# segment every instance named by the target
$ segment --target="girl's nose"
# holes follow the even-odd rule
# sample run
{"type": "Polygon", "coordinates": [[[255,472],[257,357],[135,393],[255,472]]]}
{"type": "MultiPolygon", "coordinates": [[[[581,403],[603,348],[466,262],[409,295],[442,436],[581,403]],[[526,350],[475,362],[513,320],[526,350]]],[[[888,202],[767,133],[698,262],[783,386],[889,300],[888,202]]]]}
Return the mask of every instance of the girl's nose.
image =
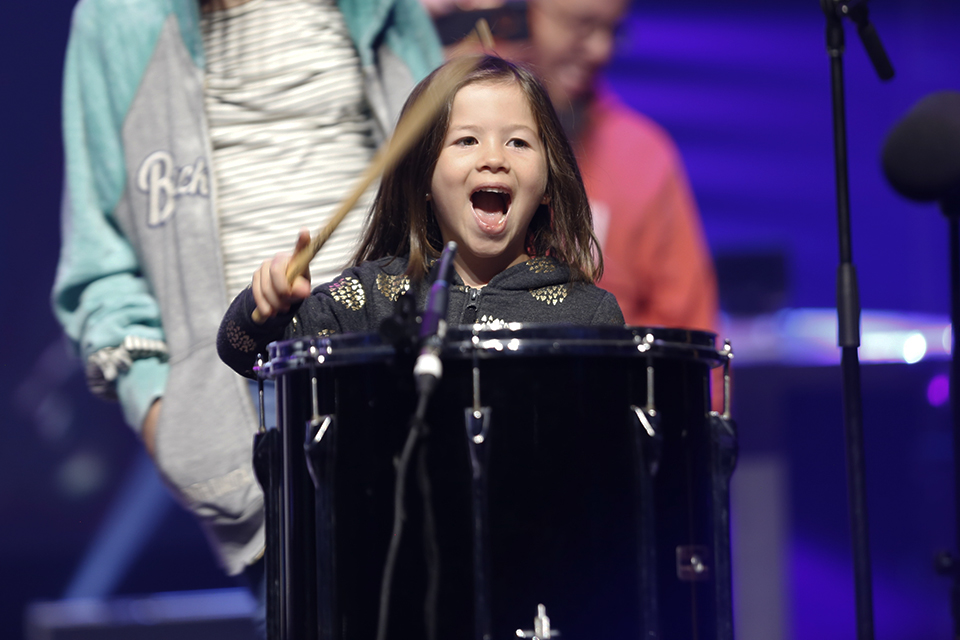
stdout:
{"type": "Polygon", "coordinates": [[[495,144],[486,145],[480,156],[480,169],[492,171],[504,171],[510,168],[504,151],[499,144],[495,144]]]}

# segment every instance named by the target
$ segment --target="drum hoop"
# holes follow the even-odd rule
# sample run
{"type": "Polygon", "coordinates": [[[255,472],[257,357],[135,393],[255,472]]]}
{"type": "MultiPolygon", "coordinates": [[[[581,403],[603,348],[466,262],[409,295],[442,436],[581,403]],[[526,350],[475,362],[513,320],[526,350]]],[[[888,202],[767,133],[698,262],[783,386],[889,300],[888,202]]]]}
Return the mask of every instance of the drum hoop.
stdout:
{"type": "MultiPolygon", "coordinates": [[[[702,362],[712,368],[722,364],[725,358],[714,346],[715,334],[709,332],[656,327],[562,327],[554,325],[527,325],[511,324],[506,328],[491,329],[478,325],[474,328],[460,327],[448,331],[442,360],[497,359],[508,357],[556,357],[560,356],[670,359],[702,362]]],[[[261,371],[264,378],[274,378],[289,372],[315,367],[331,367],[391,362],[395,355],[395,348],[383,343],[378,334],[366,333],[304,338],[272,343],[268,346],[270,358],[261,371]]]]}

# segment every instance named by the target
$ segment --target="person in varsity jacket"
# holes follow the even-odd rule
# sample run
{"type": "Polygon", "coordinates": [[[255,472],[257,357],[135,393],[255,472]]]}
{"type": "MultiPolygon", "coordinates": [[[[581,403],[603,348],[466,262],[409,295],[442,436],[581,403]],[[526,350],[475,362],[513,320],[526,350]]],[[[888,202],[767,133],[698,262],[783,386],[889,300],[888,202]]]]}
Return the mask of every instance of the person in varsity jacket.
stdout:
{"type": "MultiPolygon", "coordinates": [[[[250,268],[285,245],[301,226],[319,226],[333,211],[390,130],[411,87],[443,61],[431,23],[416,0],[81,0],[75,9],[65,65],[63,126],[66,155],[62,248],[53,294],[54,311],[86,364],[89,386],[98,395],[119,400],[127,422],[140,436],[166,482],[181,501],[200,520],[226,572],[234,576],[256,565],[264,550],[263,497],[252,470],[252,440],[258,424],[248,382],[221,364],[216,351],[217,330],[228,303],[246,283],[250,268]]],[[[360,203],[315,262],[315,270],[332,277],[347,263],[359,234],[369,196],[360,203]]]]}

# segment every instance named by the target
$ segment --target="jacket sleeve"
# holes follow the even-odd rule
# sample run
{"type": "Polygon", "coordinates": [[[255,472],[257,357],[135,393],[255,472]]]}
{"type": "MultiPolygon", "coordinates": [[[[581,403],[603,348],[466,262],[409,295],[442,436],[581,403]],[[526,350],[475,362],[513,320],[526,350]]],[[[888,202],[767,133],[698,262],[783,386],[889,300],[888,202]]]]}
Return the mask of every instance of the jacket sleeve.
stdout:
{"type": "Polygon", "coordinates": [[[375,269],[369,263],[364,266],[350,268],[333,281],[316,287],[308,298],[291,306],[290,311],[275,315],[259,325],[251,318],[256,305],[250,286],[243,290],[229,307],[221,323],[217,338],[217,349],[221,360],[242,376],[255,379],[254,367],[258,353],[267,356],[267,345],[275,341],[305,336],[326,336],[334,334],[369,331],[375,328],[376,315],[369,300],[372,293],[369,284],[364,284],[360,278],[370,278],[375,269]]]}
{"type": "Polygon", "coordinates": [[[53,311],[86,364],[91,390],[104,397],[119,399],[127,422],[138,432],[151,403],[163,393],[167,375],[164,338],[158,306],[143,275],[135,251],[114,222],[112,214],[126,183],[121,131],[125,107],[118,104],[117,91],[122,81],[112,77],[114,72],[98,36],[96,9],[88,2],[77,5],[67,51],[63,91],[63,125],[66,163],[62,218],[62,248],[53,290],[53,311]],[[123,341],[130,336],[145,349],[127,349],[123,341]]]}
{"type": "Polygon", "coordinates": [[[296,305],[288,312],[271,317],[261,324],[255,323],[251,317],[256,306],[251,289],[247,287],[236,297],[228,309],[221,323],[217,338],[217,349],[221,360],[239,374],[252,379],[256,377],[254,369],[258,353],[266,357],[266,347],[270,343],[284,338],[293,317],[300,305],[296,305]]]}

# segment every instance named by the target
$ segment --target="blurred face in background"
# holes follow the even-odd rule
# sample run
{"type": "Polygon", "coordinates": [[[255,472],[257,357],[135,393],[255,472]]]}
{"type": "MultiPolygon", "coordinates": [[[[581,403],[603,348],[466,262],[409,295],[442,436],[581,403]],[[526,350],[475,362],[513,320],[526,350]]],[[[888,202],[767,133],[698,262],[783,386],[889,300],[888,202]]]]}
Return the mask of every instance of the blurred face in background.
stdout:
{"type": "Polygon", "coordinates": [[[613,56],[616,31],[629,5],[629,0],[529,0],[528,18],[531,44],[530,59],[546,84],[555,107],[559,110],[567,110],[590,97],[597,75],[613,56]]]}

